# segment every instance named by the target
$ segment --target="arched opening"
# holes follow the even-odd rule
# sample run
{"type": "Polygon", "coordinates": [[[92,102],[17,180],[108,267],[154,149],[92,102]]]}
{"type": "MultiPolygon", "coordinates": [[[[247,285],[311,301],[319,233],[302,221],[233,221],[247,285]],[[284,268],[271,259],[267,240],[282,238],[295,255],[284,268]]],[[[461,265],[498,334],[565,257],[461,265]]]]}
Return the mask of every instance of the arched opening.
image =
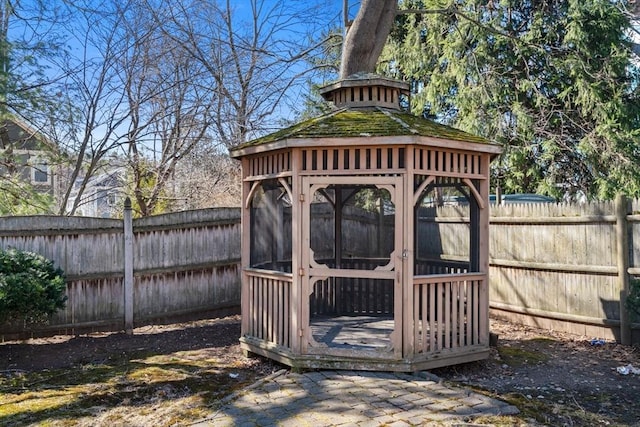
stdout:
{"type": "Polygon", "coordinates": [[[268,179],[254,184],[250,196],[250,233],[252,237],[250,241],[250,267],[260,269],[291,273],[292,247],[291,196],[290,187],[286,181],[281,179],[268,179]]]}
{"type": "Polygon", "coordinates": [[[478,191],[474,182],[455,178],[417,176],[415,187],[419,190],[414,208],[414,275],[457,274],[479,272],[479,205],[475,195],[478,191]]]}
{"type": "Polygon", "coordinates": [[[416,176],[414,187],[414,293],[413,320],[414,328],[413,345],[416,354],[428,354],[441,351],[480,345],[485,338],[485,317],[480,315],[479,307],[486,305],[485,272],[481,272],[480,251],[480,211],[484,206],[479,196],[479,182],[475,180],[447,177],[422,176],[416,176]]]}
{"type": "Polygon", "coordinates": [[[394,329],[395,280],[391,277],[396,267],[393,257],[397,250],[395,237],[397,220],[393,186],[364,184],[332,184],[313,186],[309,211],[310,261],[312,274],[319,273],[310,280],[309,311],[312,334],[311,347],[348,350],[391,350],[390,335],[394,329]]]}

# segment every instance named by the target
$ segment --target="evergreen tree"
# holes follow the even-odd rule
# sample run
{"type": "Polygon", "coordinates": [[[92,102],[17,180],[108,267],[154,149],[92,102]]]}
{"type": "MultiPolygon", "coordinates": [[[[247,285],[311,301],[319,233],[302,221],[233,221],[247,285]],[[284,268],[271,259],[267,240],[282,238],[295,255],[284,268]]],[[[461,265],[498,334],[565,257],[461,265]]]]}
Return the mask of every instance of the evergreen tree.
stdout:
{"type": "MultiPolygon", "coordinates": [[[[40,0],[25,2],[0,0],[0,215],[50,213],[55,205],[52,195],[43,193],[26,179],[23,169],[34,165],[26,164],[17,151],[17,141],[10,140],[6,126],[10,120],[24,123],[40,134],[46,134],[45,128],[48,123],[55,122],[57,115],[63,110],[61,101],[62,93],[59,78],[50,68],[52,58],[65,54],[64,40],[59,33],[53,30],[54,24],[65,19],[65,9],[40,0]]],[[[55,167],[65,160],[58,150],[51,149],[44,143],[41,150],[46,151],[47,164],[55,167]]]]}
{"type": "Polygon", "coordinates": [[[499,176],[505,192],[537,192],[559,197],[576,197],[583,194],[590,198],[610,198],[620,191],[633,196],[640,196],[640,153],[638,149],[638,105],[637,70],[631,59],[630,23],[619,4],[606,0],[486,0],[466,2],[453,0],[402,0],[401,11],[382,57],[381,71],[411,81],[414,93],[412,107],[414,111],[488,138],[503,145],[504,153],[494,164],[494,178],[499,176]]]}

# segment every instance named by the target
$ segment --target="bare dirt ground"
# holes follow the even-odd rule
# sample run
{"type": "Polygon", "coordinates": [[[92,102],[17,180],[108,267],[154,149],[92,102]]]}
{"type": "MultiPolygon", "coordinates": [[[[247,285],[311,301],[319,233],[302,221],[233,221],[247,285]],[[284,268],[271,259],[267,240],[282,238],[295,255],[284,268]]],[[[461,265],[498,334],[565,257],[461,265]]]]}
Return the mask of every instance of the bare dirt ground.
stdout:
{"type": "Polygon", "coordinates": [[[632,347],[619,345],[614,342],[592,343],[593,338],[517,325],[492,319],[490,331],[499,334],[498,348],[492,348],[490,358],[484,361],[450,367],[431,371],[441,378],[483,390],[512,403],[522,411],[520,418],[533,425],[538,424],[554,426],[594,426],[599,425],[640,426],[640,375],[618,373],[617,368],[630,365],[640,369],[640,349],[632,347]]]}
{"type": "MultiPolygon", "coordinates": [[[[33,340],[0,343],[0,425],[100,425],[126,423],[130,425],[182,425],[204,416],[226,396],[283,367],[261,358],[244,358],[238,344],[240,332],[239,316],[136,329],[133,336],[117,333],[103,333],[78,336],[60,336],[33,340]]],[[[513,425],[588,426],[599,425],[640,425],[640,375],[621,375],[616,368],[629,365],[640,369],[640,350],[610,342],[592,346],[591,338],[531,328],[492,320],[491,330],[499,334],[499,346],[491,350],[491,357],[484,361],[433,370],[444,381],[460,384],[508,401],[522,410],[518,417],[490,421],[494,424],[513,425]]]]}
{"type": "Polygon", "coordinates": [[[95,333],[76,336],[66,335],[0,343],[0,370],[38,371],[72,367],[90,364],[99,364],[124,358],[133,359],[144,353],[169,354],[174,352],[207,349],[218,357],[235,359],[240,357],[238,339],[240,332],[240,316],[232,316],[222,319],[215,319],[165,325],[155,325],[137,328],[131,336],[121,333],[95,333]]]}

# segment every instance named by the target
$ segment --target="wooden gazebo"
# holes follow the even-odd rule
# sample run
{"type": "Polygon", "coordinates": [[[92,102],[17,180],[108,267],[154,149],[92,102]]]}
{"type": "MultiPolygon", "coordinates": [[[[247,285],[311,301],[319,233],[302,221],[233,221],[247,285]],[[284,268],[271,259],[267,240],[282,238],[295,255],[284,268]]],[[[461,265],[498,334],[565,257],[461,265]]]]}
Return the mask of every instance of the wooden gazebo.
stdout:
{"type": "Polygon", "coordinates": [[[403,112],[409,96],[408,84],[374,75],[348,77],[321,90],[324,97],[335,105],[334,111],[233,148],[231,155],[242,160],[243,180],[242,239],[242,347],[246,352],[266,356],[293,367],[401,371],[408,372],[482,359],[489,354],[488,289],[489,162],[501,149],[482,138],[403,112]]]}

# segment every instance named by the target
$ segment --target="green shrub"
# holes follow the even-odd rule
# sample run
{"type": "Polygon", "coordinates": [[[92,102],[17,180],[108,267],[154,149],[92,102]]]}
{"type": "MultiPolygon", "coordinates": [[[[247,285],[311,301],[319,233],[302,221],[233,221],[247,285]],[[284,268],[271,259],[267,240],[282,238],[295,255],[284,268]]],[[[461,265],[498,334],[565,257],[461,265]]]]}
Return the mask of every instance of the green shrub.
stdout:
{"type": "Polygon", "coordinates": [[[66,289],[64,276],[62,270],[54,267],[53,262],[38,254],[14,249],[0,250],[0,324],[20,321],[29,324],[46,323],[49,316],[58,310],[64,308],[67,298],[64,294],[66,289]]]}

